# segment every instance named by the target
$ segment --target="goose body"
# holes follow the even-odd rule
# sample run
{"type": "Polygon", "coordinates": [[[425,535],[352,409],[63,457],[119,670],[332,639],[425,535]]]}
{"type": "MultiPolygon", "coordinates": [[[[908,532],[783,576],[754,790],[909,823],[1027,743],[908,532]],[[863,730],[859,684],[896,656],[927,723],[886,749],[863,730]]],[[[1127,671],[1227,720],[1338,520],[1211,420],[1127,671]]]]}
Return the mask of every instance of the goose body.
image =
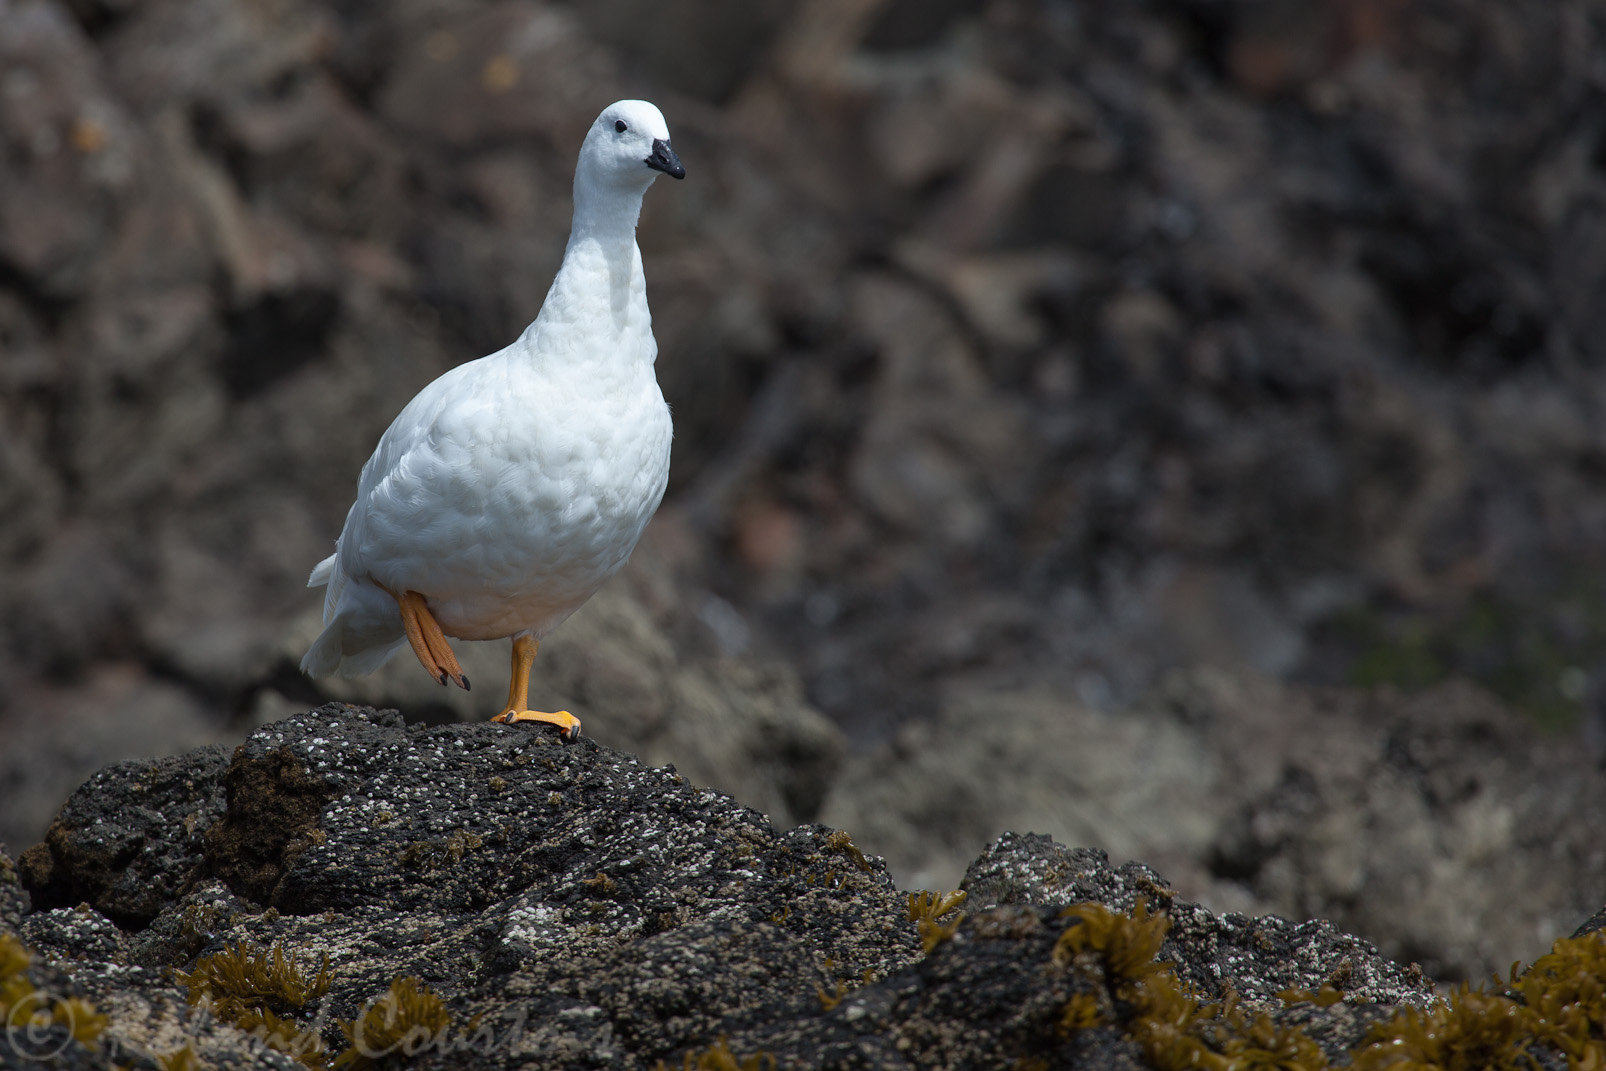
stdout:
{"type": "Polygon", "coordinates": [[[308,586],[326,585],[323,631],[301,662],[308,675],[360,675],[379,667],[408,640],[406,593],[415,593],[443,634],[472,641],[514,636],[534,643],[576,610],[625,563],[666,490],[672,423],[653,370],[656,354],[641,259],[634,235],[643,195],[659,172],[683,176],[660,112],[645,101],[622,101],[604,110],[587,135],[576,170],[574,223],[564,259],[536,319],[511,346],[445,373],[421,390],[388,427],[366,465],[334,553],[314,569],[308,586]]]}

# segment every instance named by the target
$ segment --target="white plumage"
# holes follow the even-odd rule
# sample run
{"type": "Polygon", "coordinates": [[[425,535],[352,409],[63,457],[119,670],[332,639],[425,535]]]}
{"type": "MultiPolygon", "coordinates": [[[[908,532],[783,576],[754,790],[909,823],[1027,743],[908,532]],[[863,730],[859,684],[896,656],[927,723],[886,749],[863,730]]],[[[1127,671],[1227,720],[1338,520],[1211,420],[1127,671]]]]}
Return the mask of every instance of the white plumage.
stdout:
{"type": "Polygon", "coordinates": [[[620,101],[602,112],[584,140],[575,174],[573,227],[564,259],[536,320],[509,347],[445,373],[426,387],[395,418],[365,466],[335,554],[314,568],[308,586],[327,585],[323,630],[301,663],[309,675],[359,675],[376,669],[406,642],[400,596],[416,591],[446,635],[474,640],[516,636],[538,640],[573,612],[625,563],[666,489],[671,434],[670,417],[653,372],[656,355],[635,228],[645,191],[660,172],[684,176],[659,109],[643,101],[620,101]]]}

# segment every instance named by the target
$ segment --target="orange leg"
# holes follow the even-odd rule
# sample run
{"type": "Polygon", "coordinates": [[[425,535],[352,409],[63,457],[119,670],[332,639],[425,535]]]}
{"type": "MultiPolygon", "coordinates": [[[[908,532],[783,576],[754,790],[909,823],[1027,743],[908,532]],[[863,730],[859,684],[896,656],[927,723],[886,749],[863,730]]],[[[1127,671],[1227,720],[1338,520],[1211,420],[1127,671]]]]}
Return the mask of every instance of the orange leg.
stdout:
{"type": "Polygon", "coordinates": [[[444,686],[449,679],[468,691],[470,685],[441,628],[428,607],[424,596],[414,591],[407,591],[399,596],[384,588],[398,603],[405,633],[414,653],[427,672],[444,686]]]}
{"type": "Polygon", "coordinates": [[[558,726],[564,739],[572,740],[580,736],[581,722],[567,711],[541,712],[527,709],[530,671],[538,649],[538,641],[527,635],[521,635],[514,640],[512,648],[512,661],[508,701],[503,711],[490,720],[507,724],[528,721],[540,721],[558,726]]]}

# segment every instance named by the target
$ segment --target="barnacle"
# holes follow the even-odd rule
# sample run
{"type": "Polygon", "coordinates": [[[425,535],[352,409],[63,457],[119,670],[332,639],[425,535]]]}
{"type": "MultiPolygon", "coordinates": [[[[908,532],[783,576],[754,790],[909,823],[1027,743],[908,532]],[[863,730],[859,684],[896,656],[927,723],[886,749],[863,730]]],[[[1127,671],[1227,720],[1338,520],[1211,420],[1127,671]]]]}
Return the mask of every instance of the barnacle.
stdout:
{"type": "MultiPolygon", "coordinates": [[[[835,977],[836,961],[832,956],[825,956],[822,966],[825,977],[833,985],[833,989],[827,990],[824,985],[816,984],[816,993],[824,1011],[828,1012],[835,1009],[851,990],[847,983],[835,977]]],[[[860,982],[865,985],[871,984],[875,979],[875,972],[867,967],[860,982]]]]}
{"type": "Polygon", "coordinates": [[[408,1057],[430,1044],[441,1040],[450,1024],[450,1014],[441,998],[428,989],[418,977],[401,977],[394,980],[386,992],[366,1006],[356,1020],[342,1021],[338,1024],[351,1046],[334,1061],[334,1068],[350,1067],[363,1071],[374,1066],[377,1060],[394,1052],[408,1057]]]}

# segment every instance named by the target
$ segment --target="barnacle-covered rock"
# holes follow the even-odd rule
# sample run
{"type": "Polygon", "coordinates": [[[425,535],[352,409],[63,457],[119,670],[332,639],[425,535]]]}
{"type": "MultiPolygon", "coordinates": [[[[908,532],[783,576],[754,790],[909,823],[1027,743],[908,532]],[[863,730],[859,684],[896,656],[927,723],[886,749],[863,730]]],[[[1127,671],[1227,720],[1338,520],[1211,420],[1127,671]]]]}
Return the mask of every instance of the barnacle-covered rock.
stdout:
{"type": "MultiPolygon", "coordinates": [[[[809,1068],[1166,1068],[1197,1060],[1229,1070],[1279,1052],[1288,1067],[1319,1069],[1378,1049],[1379,1039],[1428,1037],[1441,1019],[1477,1033],[1485,1010],[1517,1015],[1535,1035],[1522,1052],[1592,1044],[1598,994],[1589,988],[1595,945],[1568,946],[1505,992],[1439,1006],[1429,981],[1327,923],[1215,914],[1180,898],[1153,869],[1031,835],[1005,835],[971,866],[961,891],[907,895],[845,833],[811,825],[778,831],[762,814],[589,740],[567,745],[541,726],[407,724],[394,712],[331,704],[258,729],[224,763],[207,748],[163,761],[160,779],[119,768],[84,785],[67,807],[76,838],[144,808],[137,853],[52,852],[49,868],[22,868],[37,897],[31,911],[0,869],[29,986],[48,992],[65,1021],[82,1012],[100,1032],[71,1051],[82,1067],[143,1059],[223,1065],[366,1067],[409,1056],[416,1067],[516,1067],[533,1059],[554,1068],[748,1067],[809,1068]],[[148,873],[149,913],[111,918],[91,905],[54,905],[55,889],[126,887],[148,873]],[[222,792],[205,825],[180,816],[204,783],[222,792]]],[[[58,1041],[72,1035],[61,1022],[40,1022],[58,1041]]]]}

